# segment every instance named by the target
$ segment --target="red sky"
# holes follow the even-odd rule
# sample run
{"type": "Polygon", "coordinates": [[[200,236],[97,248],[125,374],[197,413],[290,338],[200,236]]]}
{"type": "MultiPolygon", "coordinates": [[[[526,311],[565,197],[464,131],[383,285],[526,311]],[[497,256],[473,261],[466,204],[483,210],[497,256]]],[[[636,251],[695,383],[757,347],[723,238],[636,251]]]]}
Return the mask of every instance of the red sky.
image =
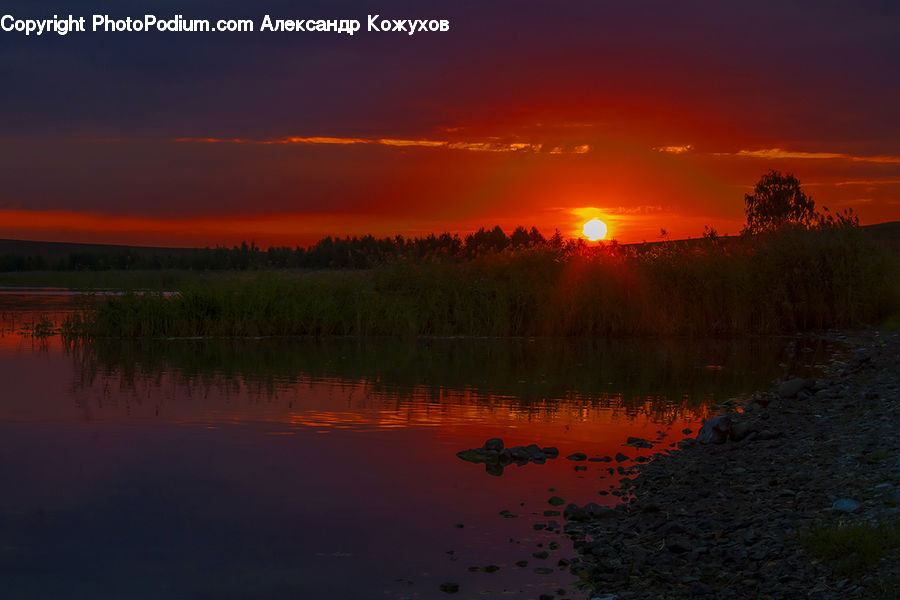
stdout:
{"type": "MultiPolygon", "coordinates": [[[[609,224],[609,236],[624,242],[658,239],[662,227],[674,238],[699,236],[707,224],[724,233],[737,233],[744,221],[743,196],[768,168],[796,174],[818,207],[856,210],[863,224],[900,219],[900,53],[898,9],[888,4],[857,7],[797,3],[734,7],[712,2],[662,3],[573,2],[550,10],[545,3],[500,3],[486,7],[453,4],[416,17],[450,18],[451,32],[408,36],[363,32],[353,37],[335,34],[217,34],[202,39],[190,34],[84,34],[42,39],[0,33],[0,74],[12,92],[0,101],[0,238],[190,246],[256,241],[260,245],[306,245],[326,235],[461,233],[498,224],[508,231],[519,224],[575,236],[583,222],[596,216],[609,224]]],[[[178,7],[187,17],[293,15],[290,2],[271,2],[252,11],[234,1],[211,8],[199,1],[178,7]]],[[[322,3],[314,12],[365,20],[366,3],[322,3]]],[[[382,14],[423,11],[399,1],[378,6],[382,14]]],[[[36,10],[25,2],[9,11],[23,17],[36,10]]]]}

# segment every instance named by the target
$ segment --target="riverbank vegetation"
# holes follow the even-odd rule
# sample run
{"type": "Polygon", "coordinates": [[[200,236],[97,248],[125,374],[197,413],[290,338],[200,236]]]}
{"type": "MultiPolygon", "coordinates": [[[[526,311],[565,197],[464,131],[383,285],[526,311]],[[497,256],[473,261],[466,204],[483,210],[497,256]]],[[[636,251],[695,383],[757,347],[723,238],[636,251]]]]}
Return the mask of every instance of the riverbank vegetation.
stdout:
{"type": "MultiPolygon", "coordinates": [[[[828,562],[839,576],[856,578],[869,571],[875,570],[883,559],[896,558],[900,552],[900,520],[894,519],[887,522],[877,524],[861,523],[843,523],[817,526],[801,534],[801,542],[808,553],[828,562]]],[[[893,587],[898,583],[896,579],[892,583],[893,587]]]]}
{"type": "Polygon", "coordinates": [[[241,278],[185,282],[173,298],[157,294],[130,294],[98,300],[91,308],[71,316],[64,327],[68,335],[80,337],[147,337],[320,335],[501,336],[613,336],[673,334],[715,335],[787,332],[874,324],[898,311],[898,258],[870,241],[854,226],[831,226],[811,230],[788,228],[760,235],[721,239],[711,236],[698,240],[633,246],[576,244],[558,248],[529,247],[491,252],[464,262],[394,262],[374,269],[354,271],[267,272],[241,278]]]}

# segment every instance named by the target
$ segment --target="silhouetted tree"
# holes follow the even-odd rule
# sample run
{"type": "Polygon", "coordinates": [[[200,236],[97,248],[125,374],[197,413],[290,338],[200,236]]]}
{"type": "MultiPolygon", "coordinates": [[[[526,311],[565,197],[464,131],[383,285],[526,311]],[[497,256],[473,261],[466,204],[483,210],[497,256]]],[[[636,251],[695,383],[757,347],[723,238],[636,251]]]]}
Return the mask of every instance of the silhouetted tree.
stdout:
{"type": "Polygon", "coordinates": [[[815,224],[816,218],[813,201],[801,189],[799,180],[790,174],[783,175],[775,170],[771,170],[760,178],[754,189],[754,194],[745,194],[745,212],[747,216],[747,223],[743,232],[751,235],[779,229],[786,226],[809,228],[815,224]]]}
{"type": "Polygon", "coordinates": [[[517,226],[509,238],[510,245],[514,248],[521,248],[530,245],[530,239],[528,231],[522,226],[517,226]]]}

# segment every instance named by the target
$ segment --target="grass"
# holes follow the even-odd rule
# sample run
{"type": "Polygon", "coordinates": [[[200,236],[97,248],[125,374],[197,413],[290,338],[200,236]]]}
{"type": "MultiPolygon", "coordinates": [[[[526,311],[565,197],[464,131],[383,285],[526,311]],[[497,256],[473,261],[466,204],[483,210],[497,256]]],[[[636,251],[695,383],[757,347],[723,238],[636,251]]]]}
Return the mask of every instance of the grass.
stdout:
{"type": "Polygon", "coordinates": [[[896,557],[900,551],[900,520],[895,519],[889,522],[876,524],[844,523],[821,525],[808,531],[801,536],[801,543],[807,552],[827,562],[838,576],[856,578],[878,569],[881,560],[896,557]]]}
{"type": "Polygon", "coordinates": [[[795,231],[759,238],[734,240],[726,244],[713,240],[697,240],[691,244],[664,244],[566,256],[554,251],[533,250],[491,255],[463,263],[400,263],[369,271],[276,272],[182,280],[176,297],[132,294],[108,298],[69,319],[64,328],[69,336],[112,337],[269,336],[276,335],[541,336],[720,335],[793,332],[878,323],[900,308],[900,278],[896,256],[875,245],[856,230],[834,229],[822,231],[795,231]]]}

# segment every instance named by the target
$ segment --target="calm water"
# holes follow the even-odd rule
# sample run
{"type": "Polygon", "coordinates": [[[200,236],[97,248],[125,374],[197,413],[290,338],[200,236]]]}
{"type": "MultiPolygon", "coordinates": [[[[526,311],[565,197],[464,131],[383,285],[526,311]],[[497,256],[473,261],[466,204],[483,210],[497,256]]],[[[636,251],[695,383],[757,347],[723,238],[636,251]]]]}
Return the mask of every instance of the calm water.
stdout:
{"type": "Polygon", "coordinates": [[[564,536],[533,527],[557,517],[543,515],[553,494],[572,502],[614,504],[617,497],[597,493],[618,485],[606,462],[572,462],[561,458],[577,450],[591,456],[651,454],[622,446],[629,435],[662,440],[653,451],[665,450],[698,426],[709,404],[749,392],[824,355],[824,348],[802,341],[789,348],[788,340],[579,342],[556,340],[182,340],[66,346],[60,338],[33,339],[20,330],[43,316],[57,322],[78,298],[9,289],[0,293],[0,476],[0,587],[9,598],[444,598],[440,583],[458,582],[462,598],[532,598],[564,588],[572,599],[585,597],[556,562],[573,554],[564,536]],[[508,446],[532,443],[557,446],[562,456],[543,465],[509,466],[500,477],[456,457],[457,451],[479,446],[490,437],[502,437],[508,446]],[[531,554],[559,543],[544,561],[531,554]],[[500,566],[495,573],[469,570],[487,565],[500,566]],[[535,574],[534,567],[552,567],[551,574],[535,574]]]}

